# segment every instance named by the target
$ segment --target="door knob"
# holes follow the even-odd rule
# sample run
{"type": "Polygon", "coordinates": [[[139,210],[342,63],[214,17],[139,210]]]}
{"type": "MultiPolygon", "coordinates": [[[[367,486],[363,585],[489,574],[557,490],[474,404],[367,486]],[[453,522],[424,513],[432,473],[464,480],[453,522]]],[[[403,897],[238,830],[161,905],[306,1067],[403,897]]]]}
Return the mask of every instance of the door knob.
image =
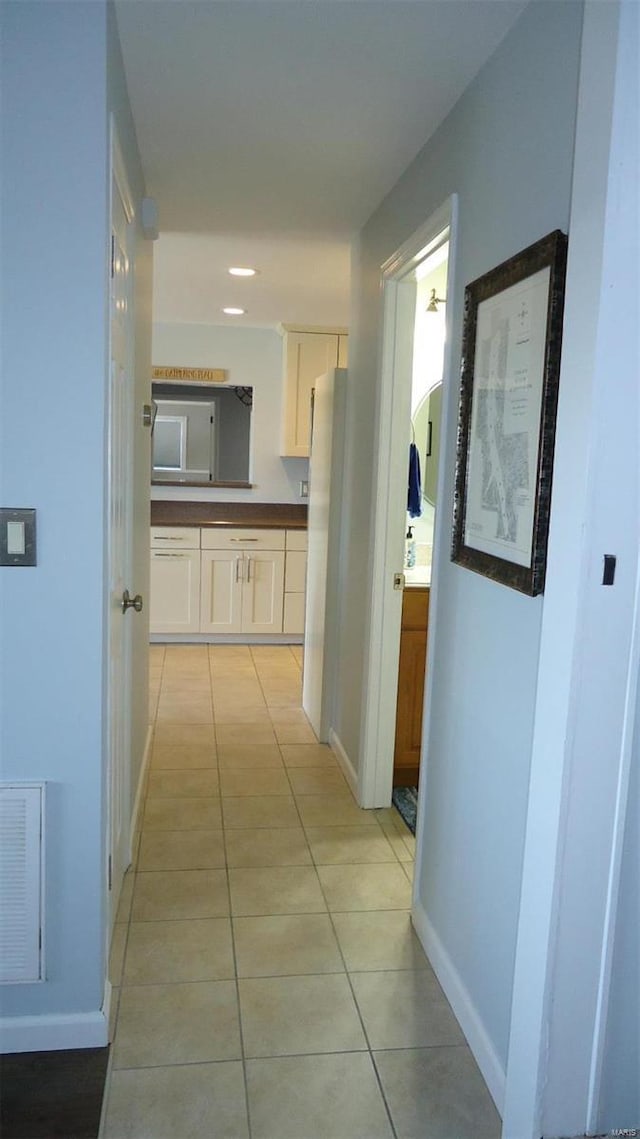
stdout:
{"type": "Polygon", "coordinates": [[[122,610],[124,614],[129,608],[133,608],[137,612],[141,612],[143,608],[143,598],[139,594],[132,598],[130,595],[128,590],[125,590],[122,597],[122,610]]]}

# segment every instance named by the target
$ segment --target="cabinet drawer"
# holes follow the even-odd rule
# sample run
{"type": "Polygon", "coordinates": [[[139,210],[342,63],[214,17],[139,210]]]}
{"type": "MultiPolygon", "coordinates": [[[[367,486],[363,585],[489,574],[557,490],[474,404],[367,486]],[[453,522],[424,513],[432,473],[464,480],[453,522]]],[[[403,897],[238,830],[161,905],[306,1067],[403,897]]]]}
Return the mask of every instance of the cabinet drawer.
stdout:
{"type": "Polygon", "coordinates": [[[276,529],[236,528],[210,528],[201,530],[202,549],[227,549],[236,551],[245,549],[249,552],[260,549],[277,550],[285,550],[285,531],[276,529]]]}
{"type": "Polygon", "coordinates": [[[308,546],[308,536],[306,530],[286,530],[286,547],[287,551],[291,550],[298,551],[306,551],[308,546]]]}
{"type": "Polygon", "coordinates": [[[200,529],[195,527],[151,527],[150,543],[152,549],[174,549],[179,548],[200,549],[200,529]]]}

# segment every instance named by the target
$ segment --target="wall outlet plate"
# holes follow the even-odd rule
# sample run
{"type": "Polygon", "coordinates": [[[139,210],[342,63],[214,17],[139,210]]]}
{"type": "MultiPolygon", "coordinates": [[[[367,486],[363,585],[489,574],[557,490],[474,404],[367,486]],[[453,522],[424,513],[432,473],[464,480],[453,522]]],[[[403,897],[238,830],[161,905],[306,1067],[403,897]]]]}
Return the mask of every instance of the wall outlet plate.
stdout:
{"type": "Polygon", "coordinates": [[[300,480],[300,497],[307,498],[309,494],[309,484],[308,480],[300,480]]]}

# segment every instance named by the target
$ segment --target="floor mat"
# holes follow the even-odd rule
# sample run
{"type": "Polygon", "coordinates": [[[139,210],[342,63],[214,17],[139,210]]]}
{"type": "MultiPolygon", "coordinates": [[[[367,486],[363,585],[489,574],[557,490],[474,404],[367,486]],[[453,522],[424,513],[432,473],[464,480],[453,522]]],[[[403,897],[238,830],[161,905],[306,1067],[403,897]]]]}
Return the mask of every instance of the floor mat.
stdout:
{"type": "Polygon", "coordinates": [[[413,834],[415,835],[418,797],[418,790],[414,787],[397,787],[393,789],[392,798],[392,802],[413,834]]]}
{"type": "Polygon", "coordinates": [[[98,1134],[109,1049],[101,1048],[11,1054],[0,1057],[0,1133],[3,1139],[96,1139],[98,1134]]]}

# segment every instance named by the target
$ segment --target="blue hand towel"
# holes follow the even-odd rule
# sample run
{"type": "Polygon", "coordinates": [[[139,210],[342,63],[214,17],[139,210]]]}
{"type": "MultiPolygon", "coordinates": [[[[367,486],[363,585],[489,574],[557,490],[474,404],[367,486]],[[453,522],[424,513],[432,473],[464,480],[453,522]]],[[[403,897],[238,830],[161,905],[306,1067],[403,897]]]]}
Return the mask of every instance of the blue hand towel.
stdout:
{"type": "Polygon", "coordinates": [[[411,518],[421,517],[422,507],[421,476],[419,454],[416,444],[411,442],[409,452],[408,493],[407,509],[411,518]]]}

